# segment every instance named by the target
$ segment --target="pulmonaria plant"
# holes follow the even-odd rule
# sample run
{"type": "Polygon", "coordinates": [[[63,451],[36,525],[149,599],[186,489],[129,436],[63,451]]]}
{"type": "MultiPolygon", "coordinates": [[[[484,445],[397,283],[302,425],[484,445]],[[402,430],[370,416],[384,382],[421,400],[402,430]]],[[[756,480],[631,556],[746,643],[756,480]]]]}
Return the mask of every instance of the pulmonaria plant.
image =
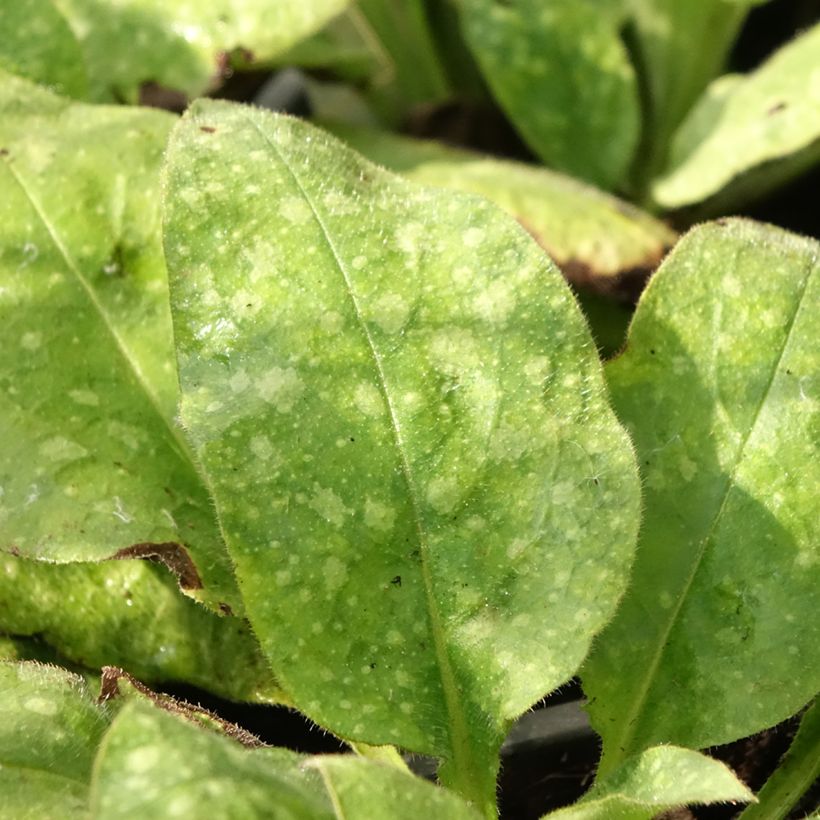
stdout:
{"type": "MultiPolygon", "coordinates": [[[[591,3],[556,3],[525,31],[529,3],[359,3],[342,2],[217,4],[201,12],[184,3],[127,2],[102,13],[93,3],[57,1],[0,8],[15,33],[0,50],[0,551],[0,713],[0,787],[9,817],[198,817],[204,809],[224,817],[495,818],[500,747],[516,719],[571,678],[580,676],[604,751],[595,785],[555,818],[649,818],[678,806],[757,799],[727,767],[697,750],[755,733],[799,712],[818,691],[816,486],[819,243],[747,220],[723,219],[694,228],[682,238],[648,213],[560,174],[332,121],[326,128],[228,101],[196,100],[183,115],[99,102],[134,101],[149,79],[193,96],[204,91],[213,72],[251,59],[314,66],[358,78],[371,112],[388,124],[404,109],[478,76],[470,47],[502,105],[546,162],[616,188],[653,193],[657,205],[715,207],[762,181],[757,191],[809,164],[820,127],[811,109],[763,140],[755,106],[776,93],[795,106],[817,71],[815,28],[747,78],[726,80],[694,104],[723,59],[685,64],[685,87],[663,61],[650,11],[674,21],[687,13],[648,0],[596,16],[591,3]],[[235,700],[291,706],[351,745],[351,756],[305,756],[272,747],[210,713],[149,689],[174,680],[235,700]],[[661,107],[646,109],[656,140],[638,174],[626,180],[637,147],[638,109],[611,101],[635,96],[635,73],[615,33],[627,18],[641,37],[661,107]],[[638,303],[623,352],[602,366],[588,319],[601,345],[622,307],[599,299],[635,287],[673,244],[638,303]],[[605,153],[593,131],[570,141],[566,99],[577,82],[595,112],[588,129],[619,119],[605,153]],[[400,751],[437,758],[439,786],[411,774],[400,751]],[[569,82],[532,54],[570,66],[582,48],[595,58],[578,64],[569,82]],[[719,157],[746,129],[755,135],[728,170],[719,157]],[[107,71],[110,46],[128,35],[136,41],[107,71]],[[378,56],[360,53],[363,29],[383,44],[378,56]],[[31,42],[41,29],[54,47],[45,57],[31,42]],[[598,292],[577,302],[565,279],[598,292]],[[517,45],[507,65],[497,58],[513,35],[517,45]],[[407,54],[420,55],[414,84],[407,54]]],[[[808,710],[791,753],[747,813],[784,817],[816,775],[817,708],[808,710]]],[[[744,14],[743,3],[700,3],[718,9],[724,52],[744,14]]],[[[334,95],[315,85],[316,107],[334,95]]]]}

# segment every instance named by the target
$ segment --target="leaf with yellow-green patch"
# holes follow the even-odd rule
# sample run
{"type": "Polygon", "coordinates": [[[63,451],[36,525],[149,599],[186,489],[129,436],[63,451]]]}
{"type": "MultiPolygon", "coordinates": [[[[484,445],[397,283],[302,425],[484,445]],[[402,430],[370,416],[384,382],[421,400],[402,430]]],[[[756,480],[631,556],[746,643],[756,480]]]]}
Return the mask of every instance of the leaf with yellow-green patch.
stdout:
{"type": "Polygon", "coordinates": [[[515,221],[482,199],[455,192],[421,188],[372,165],[321,131],[296,120],[226,103],[200,101],[183,118],[170,141],[165,190],[165,237],[182,392],[181,417],[210,480],[251,623],[284,688],[311,718],[349,740],[401,746],[443,757],[442,777],[487,813],[494,812],[497,751],[511,722],[541,696],[571,677],[623,592],[637,526],[639,495],[631,448],[609,407],[594,346],[570,291],[549,259],[515,221]]]}
{"type": "Polygon", "coordinates": [[[639,304],[624,353],[606,366],[614,408],[632,433],[644,479],[644,517],[630,589],[611,624],[600,635],[582,673],[592,721],[603,740],[602,772],[607,773],[623,759],[659,742],[699,748],[730,742],[778,723],[801,708],[820,689],[820,626],[815,615],[820,571],[814,502],[820,478],[818,451],[818,360],[820,356],[820,244],[774,228],[737,220],[699,226],[681,240],[652,279],[639,304]]]}
{"type": "Polygon", "coordinates": [[[175,421],[177,390],[166,276],[159,230],[159,165],[173,118],[161,111],[89,106],[59,97],[29,82],[6,75],[0,83],[0,362],[0,533],[0,549],[32,558],[63,563],[102,560],[117,554],[160,558],[175,571],[184,590],[217,611],[227,606],[241,615],[241,601],[205,486],[189,447],[175,421]]]}

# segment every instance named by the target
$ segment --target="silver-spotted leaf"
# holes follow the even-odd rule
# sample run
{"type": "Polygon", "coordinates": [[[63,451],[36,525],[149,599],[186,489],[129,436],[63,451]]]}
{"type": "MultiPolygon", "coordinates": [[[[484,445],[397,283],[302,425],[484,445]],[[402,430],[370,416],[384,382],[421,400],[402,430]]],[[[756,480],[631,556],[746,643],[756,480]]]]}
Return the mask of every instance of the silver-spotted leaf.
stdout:
{"type": "Polygon", "coordinates": [[[547,817],[557,820],[649,820],[668,810],[691,804],[735,803],[753,800],[752,794],[724,764],[692,750],[671,746],[657,746],[649,749],[629,759],[607,777],[600,780],[575,805],[550,813],[547,817]]]}
{"type": "Polygon", "coordinates": [[[510,722],[542,695],[571,676],[620,596],[631,557],[638,510],[638,489],[630,446],[608,407],[594,348],[580,313],[556,269],[519,225],[484,200],[453,192],[419,188],[371,165],[329,136],[299,121],[227,103],[197,101],[171,137],[165,192],[165,237],[182,393],[181,415],[211,483],[251,623],[285,688],[310,717],[344,737],[374,744],[391,743],[446,758],[444,778],[481,803],[494,803],[496,751],[510,722]]]}
{"type": "Polygon", "coordinates": [[[159,228],[159,164],[173,117],[159,111],[89,106],[58,97],[28,82],[7,75],[0,79],[0,439],[0,547],[28,557],[60,562],[100,560],[119,553],[135,556],[157,555],[176,570],[184,589],[217,610],[222,603],[241,613],[241,602],[205,487],[182,434],[175,423],[177,392],[166,279],[159,228]]]}
{"type": "Polygon", "coordinates": [[[673,141],[668,167],[653,186],[653,195],[659,205],[669,209],[690,206],[715,198],[713,208],[725,208],[758,195],[820,161],[820,27],[819,23],[781,49],[754,72],[728,86],[722,80],[719,94],[707,92],[681,126],[673,141]]]}
{"type": "Polygon", "coordinates": [[[22,820],[86,820],[88,792],[95,751],[110,721],[110,709],[97,704],[82,678],[66,671],[32,662],[16,663],[0,661],[0,805],[4,817],[22,820]]]}
{"type": "Polygon", "coordinates": [[[619,32],[624,16],[624,3],[619,0],[574,0],[516,0],[502,3],[495,0],[464,0],[460,6],[465,34],[488,83],[519,132],[547,165],[611,189],[623,182],[637,146],[641,127],[636,76],[619,32]]]}
{"type": "Polygon", "coordinates": [[[194,96],[202,94],[225,68],[224,61],[231,52],[240,51],[255,61],[268,61],[289,49],[316,31],[348,5],[349,0],[212,0],[203,3],[186,0],[121,0],[115,3],[104,0],[52,0],[68,21],[79,39],[84,54],[89,80],[89,98],[96,102],[136,101],[141,83],[150,82],[194,96]]]}
{"type": "Polygon", "coordinates": [[[771,228],[738,220],[694,228],[671,253],[641,298],[624,353],[606,367],[615,410],[632,433],[644,479],[644,517],[631,587],[612,623],[602,633],[582,674],[594,727],[603,736],[605,773],[625,757],[662,741],[698,748],[732,741],[772,725],[794,713],[820,689],[820,637],[816,615],[820,565],[814,504],[820,480],[817,391],[820,356],[820,244],[771,228]]]}
{"type": "Polygon", "coordinates": [[[7,71],[51,87],[56,91],[73,97],[82,98],[87,92],[87,80],[83,55],[76,37],[65,19],[50,0],[15,0],[0,3],[0,66],[7,71]]]}
{"type": "Polygon", "coordinates": [[[218,617],[181,594],[175,581],[165,569],[139,560],[107,561],[96,564],[52,564],[6,555],[0,557],[0,631],[19,636],[36,636],[59,652],[59,659],[97,670],[104,666],[120,666],[147,683],[184,682],[233,700],[276,702],[284,700],[246,622],[236,617],[218,617]]]}
{"type": "Polygon", "coordinates": [[[437,142],[416,140],[370,129],[333,125],[330,130],[368,158],[419,183],[480,194],[510,213],[531,233],[574,284],[607,292],[642,282],[647,273],[655,268],[677,235],[663,223],[623,201],[570,177],[542,168],[456,149],[437,142]]]}

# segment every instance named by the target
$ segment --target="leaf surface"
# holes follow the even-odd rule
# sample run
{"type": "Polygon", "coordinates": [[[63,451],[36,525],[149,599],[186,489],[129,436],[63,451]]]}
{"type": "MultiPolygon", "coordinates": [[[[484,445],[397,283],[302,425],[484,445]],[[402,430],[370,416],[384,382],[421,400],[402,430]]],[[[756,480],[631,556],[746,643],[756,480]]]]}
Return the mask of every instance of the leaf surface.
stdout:
{"type": "Polygon", "coordinates": [[[55,91],[74,97],[82,98],[87,90],[87,80],[82,52],[75,36],[67,22],[50,0],[16,0],[0,4],[0,29],[3,33],[0,43],[0,67],[9,72],[52,87],[55,91]]]}
{"type": "Polygon", "coordinates": [[[465,35],[491,89],[527,143],[547,165],[610,189],[622,183],[638,144],[640,116],[635,73],[619,34],[624,4],[619,0],[554,0],[546,4],[538,0],[517,0],[503,3],[492,0],[466,0],[460,5],[465,35]]]}
{"type": "Polygon", "coordinates": [[[647,750],[626,761],[608,777],[598,781],[576,804],[546,815],[555,820],[649,820],[668,810],[692,804],[702,804],[747,802],[754,799],[752,794],[723,763],[691,750],[670,746],[658,746],[647,750]]]}
{"type": "Polygon", "coordinates": [[[109,722],[109,710],[96,704],[83,679],[71,673],[34,663],[0,662],[0,791],[4,815],[22,820],[61,820],[87,817],[88,788],[95,750],[109,722]]]}
{"type": "Polygon", "coordinates": [[[715,197],[722,208],[760,194],[820,161],[820,27],[819,23],[782,48],[754,72],[722,89],[719,95],[720,107],[715,108],[715,95],[708,91],[681,126],[673,141],[668,167],[653,186],[654,199],[664,208],[679,208],[696,204],[715,197]]]}
{"type": "Polygon", "coordinates": [[[166,276],[159,233],[158,173],[162,152],[173,117],[157,111],[87,106],[60,98],[23,80],[7,76],[0,84],[0,279],[0,441],[0,548],[33,558],[61,562],[102,560],[118,553],[133,556],[157,555],[176,571],[184,590],[218,610],[223,603],[239,615],[241,602],[204,485],[187,444],[175,421],[177,394],[166,276]]]}
{"type": "Polygon", "coordinates": [[[344,737],[376,745],[390,743],[447,758],[443,777],[481,804],[494,803],[497,750],[510,722],[542,695],[571,676],[620,595],[631,556],[639,493],[630,448],[607,405],[595,352],[581,316],[556,269],[518,225],[484,201],[460,194],[418,188],[369,164],[336,141],[304,123],[227,103],[197,102],[171,137],[165,200],[165,237],[183,398],[181,414],[209,477],[252,624],[286,690],[310,717],[344,737]]]}
{"type": "Polygon", "coordinates": [[[698,227],[679,242],[645,291],[630,330],[625,352],[606,367],[615,410],[632,433],[644,479],[644,517],[631,587],[612,623],[601,634],[582,674],[593,724],[604,740],[604,774],[625,757],[663,741],[698,748],[729,742],[775,724],[797,711],[818,691],[820,668],[816,592],[820,579],[814,501],[820,478],[818,452],[818,265],[819,244],[752,222],[729,221],[698,227]]]}
{"type": "Polygon", "coordinates": [[[135,102],[141,83],[151,82],[183,92],[191,97],[202,94],[224,69],[225,55],[244,49],[256,61],[271,60],[315,32],[347,6],[349,0],[218,0],[195,2],[188,0],[123,0],[113,3],[103,0],[52,0],[76,32],[84,53],[89,79],[89,98],[98,102],[122,101],[135,102]]]}
{"type": "Polygon", "coordinates": [[[479,194],[486,197],[512,215],[531,233],[574,284],[607,292],[629,284],[626,280],[642,278],[659,263],[667,248],[674,244],[676,236],[666,225],[627,203],[579,181],[547,169],[455,149],[440,143],[411,139],[369,129],[331,125],[330,130],[368,158],[419,183],[479,194]]]}
{"type": "Polygon", "coordinates": [[[63,658],[95,670],[107,665],[122,667],[143,681],[160,683],[181,681],[234,700],[281,702],[285,697],[278,689],[247,623],[236,617],[218,617],[181,594],[176,583],[164,569],[137,560],[107,561],[96,564],[69,564],[55,565],[6,555],[0,557],[0,630],[18,636],[37,636],[57,650],[63,658]]]}

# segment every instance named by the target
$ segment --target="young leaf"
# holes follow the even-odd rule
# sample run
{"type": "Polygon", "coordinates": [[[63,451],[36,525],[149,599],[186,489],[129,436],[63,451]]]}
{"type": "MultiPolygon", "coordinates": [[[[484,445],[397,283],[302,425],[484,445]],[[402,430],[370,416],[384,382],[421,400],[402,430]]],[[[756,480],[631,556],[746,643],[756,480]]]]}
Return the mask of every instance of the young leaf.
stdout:
{"type": "Polygon", "coordinates": [[[820,702],[815,701],[804,714],[798,732],[783,760],[758,795],[758,803],[747,808],[738,820],[786,820],[800,799],[820,777],[820,702]]]}
{"type": "Polygon", "coordinates": [[[660,221],[621,200],[569,177],[546,169],[455,149],[436,142],[415,140],[369,129],[331,125],[330,130],[373,161],[399,172],[411,180],[424,184],[475,193],[486,197],[514,216],[531,233],[574,284],[607,292],[644,281],[646,274],[654,269],[676,238],[675,233],[660,221]]]}
{"type": "Polygon", "coordinates": [[[19,636],[36,635],[59,651],[61,656],[85,667],[122,666],[145,682],[183,681],[234,700],[281,702],[287,698],[278,690],[246,622],[234,617],[218,617],[182,595],[167,571],[139,560],[108,561],[97,564],[74,564],[56,565],[4,555],[0,559],[0,630],[19,636]]]}
{"type": "Polygon", "coordinates": [[[151,82],[195,96],[205,92],[209,84],[224,68],[224,59],[234,51],[244,51],[257,61],[270,60],[312,34],[348,5],[349,0],[250,0],[211,0],[197,4],[180,0],[122,0],[116,3],[102,3],[98,0],[52,0],[77,34],[83,50],[89,79],[89,98],[98,102],[124,101],[136,102],[141,83],[151,82]]]}
{"type": "Polygon", "coordinates": [[[609,776],[597,782],[578,803],[546,815],[555,820],[649,820],[670,809],[690,804],[709,804],[727,802],[747,802],[754,799],[753,795],[724,764],[691,750],[668,746],[659,746],[647,750],[627,760],[609,776]]]}
{"type": "Polygon", "coordinates": [[[538,0],[517,0],[503,3],[492,0],[462,0],[461,11],[465,34],[489,85],[523,137],[547,165],[611,189],[622,183],[637,147],[640,125],[640,112],[635,74],[619,35],[624,5],[620,0],[556,0],[546,4],[538,0]]]}
{"type": "Polygon", "coordinates": [[[108,708],[96,704],[83,679],[71,673],[34,663],[0,662],[0,791],[4,816],[23,820],[60,820],[87,817],[87,796],[94,754],[110,719],[108,708]]]}
{"type": "Polygon", "coordinates": [[[679,242],[645,291],[630,329],[626,352],[606,366],[615,409],[632,433],[644,478],[644,519],[630,589],[611,625],[601,634],[582,674],[593,724],[604,740],[604,774],[625,758],[661,741],[697,748],[728,742],[772,725],[797,711],[820,687],[818,623],[815,617],[818,567],[813,501],[820,478],[817,439],[818,275],[820,244],[771,228],[738,220],[698,227],[679,242]]]}
{"type": "Polygon", "coordinates": [[[446,758],[442,777],[488,812],[494,812],[496,752],[511,721],[539,697],[571,676],[620,596],[631,555],[638,511],[638,489],[629,445],[608,407],[595,352],[579,311],[555,268],[517,224],[482,199],[414,186],[362,160],[335,140],[299,121],[224,103],[196,102],[174,133],[169,148],[165,197],[165,236],[182,391],[181,414],[209,477],[252,625],[284,686],[301,710],[343,737],[375,744],[390,743],[446,758]]]}
{"type": "Polygon", "coordinates": [[[668,209],[694,205],[713,198],[711,209],[726,208],[739,200],[759,195],[820,160],[820,27],[819,23],[776,53],[759,68],[721,93],[719,115],[715,117],[715,96],[708,93],[683,124],[674,139],[668,169],[654,184],[653,193],[658,205],[668,209]],[[711,121],[712,127],[705,131],[704,124],[711,121]],[[707,114],[701,113],[701,106],[707,106],[707,114]]]}
{"type": "Polygon", "coordinates": [[[0,4],[0,67],[9,72],[52,87],[57,92],[80,98],[86,94],[87,81],[82,52],[74,34],[66,21],[50,0],[16,0],[0,4]]]}
{"type": "Polygon", "coordinates": [[[175,420],[177,393],[166,277],[159,232],[158,167],[173,117],[157,111],[87,106],[60,98],[23,80],[7,76],[0,83],[0,309],[4,317],[0,327],[0,487],[0,549],[35,558],[59,562],[103,560],[113,555],[158,557],[175,570],[185,591],[216,609],[225,604],[239,615],[242,605],[204,484],[175,420]]]}

